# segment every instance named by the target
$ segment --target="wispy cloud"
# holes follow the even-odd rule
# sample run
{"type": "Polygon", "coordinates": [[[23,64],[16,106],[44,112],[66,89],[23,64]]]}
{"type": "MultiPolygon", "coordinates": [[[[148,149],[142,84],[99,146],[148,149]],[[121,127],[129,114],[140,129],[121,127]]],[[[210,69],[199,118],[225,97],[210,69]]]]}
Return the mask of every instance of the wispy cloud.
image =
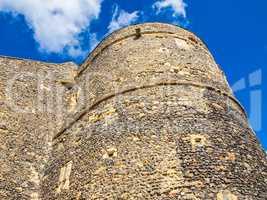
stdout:
{"type": "Polygon", "coordinates": [[[101,8],[101,4],[102,0],[32,0],[0,0],[0,11],[13,13],[14,15],[20,14],[24,16],[30,28],[33,30],[35,39],[38,43],[41,51],[48,53],[61,53],[67,52],[71,56],[76,57],[82,54],[80,34],[89,26],[91,21],[98,18],[101,8]]]}
{"type": "Polygon", "coordinates": [[[158,14],[165,10],[165,9],[170,8],[171,8],[173,12],[173,16],[175,17],[177,16],[181,16],[185,18],[186,16],[186,3],[182,0],[162,0],[155,2],[152,7],[155,9],[156,9],[156,14],[158,14]]]}
{"type": "Polygon", "coordinates": [[[98,45],[100,41],[98,40],[97,35],[96,33],[92,33],[89,41],[90,51],[90,53],[93,49],[94,51],[94,48],[98,45]]]}
{"type": "Polygon", "coordinates": [[[114,11],[111,22],[110,23],[108,27],[108,29],[109,33],[110,33],[116,30],[121,28],[122,27],[129,25],[137,21],[139,17],[139,12],[137,11],[135,11],[131,13],[127,12],[124,10],[120,10],[118,6],[116,4],[114,11]]]}

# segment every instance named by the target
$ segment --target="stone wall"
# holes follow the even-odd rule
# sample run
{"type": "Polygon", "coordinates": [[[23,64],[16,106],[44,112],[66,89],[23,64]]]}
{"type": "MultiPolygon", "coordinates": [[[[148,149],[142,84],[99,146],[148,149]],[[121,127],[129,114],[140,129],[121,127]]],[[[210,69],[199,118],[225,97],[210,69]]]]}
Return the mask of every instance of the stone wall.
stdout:
{"type": "Polygon", "coordinates": [[[71,63],[59,64],[51,64],[5,57],[0,57],[0,152],[0,163],[1,167],[0,180],[0,199],[41,199],[39,194],[44,168],[49,158],[51,149],[52,139],[54,135],[62,126],[66,108],[64,109],[68,104],[65,97],[67,93],[65,82],[73,80],[72,74],[74,74],[75,69],[75,65],[71,63]]]}
{"type": "Polygon", "coordinates": [[[43,184],[43,194],[49,199],[234,199],[266,199],[266,156],[248,125],[245,112],[239,102],[234,98],[223,73],[218,67],[204,44],[195,36],[191,33],[174,26],[156,23],[133,26],[117,31],[103,41],[94,51],[82,66],[76,79],[80,92],[77,99],[79,105],[73,118],[66,122],[65,127],[54,137],[52,158],[48,166],[43,184]]]}
{"type": "Polygon", "coordinates": [[[127,27],[115,32],[102,41],[77,72],[73,63],[53,64],[7,58],[0,58],[0,75],[1,153],[1,184],[0,199],[73,199],[77,200],[88,199],[206,199],[228,200],[245,199],[267,199],[267,169],[266,156],[249,125],[243,108],[234,97],[223,73],[219,68],[203,42],[192,33],[172,25],[156,23],[148,23],[127,27]],[[10,95],[5,95],[8,84],[16,74],[25,74],[20,78],[15,78],[10,95]],[[21,108],[28,108],[26,113],[18,112],[10,102],[14,102],[21,108]]]}

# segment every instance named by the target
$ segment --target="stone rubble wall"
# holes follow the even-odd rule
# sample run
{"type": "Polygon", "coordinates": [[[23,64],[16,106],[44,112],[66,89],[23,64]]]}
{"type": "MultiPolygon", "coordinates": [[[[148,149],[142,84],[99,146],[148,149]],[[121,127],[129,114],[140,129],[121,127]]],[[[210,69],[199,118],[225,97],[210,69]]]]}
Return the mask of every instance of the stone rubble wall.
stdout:
{"type": "Polygon", "coordinates": [[[0,57],[0,153],[0,163],[1,167],[0,178],[0,199],[28,199],[41,199],[40,191],[43,174],[44,169],[49,159],[52,148],[52,139],[55,133],[59,131],[62,126],[67,105],[67,90],[64,84],[67,80],[73,80],[72,74],[74,74],[76,69],[75,65],[71,63],[59,64],[52,64],[14,58],[0,57]]]}
{"type": "Polygon", "coordinates": [[[266,156],[255,135],[248,125],[246,114],[243,108],[233,95],[224,74],[217,65],[205,44],[193,34],[176,26],[158,23],[147,23],[131,26],[118,30],[102,41],[77,71],[74,63],[54,64],[0,57],[0,114],[1,152],[0,195],[1,199],[72,199],[76,200],[93,199],[213,199],[219,200],[256,199],[267,199],[267,163],[266,156]],[[12,85],[11,96],[6,94],[6,87],[15,75],[19,74],[12,85]],[[18,112],[9,102],[15,102],[19,107],[28,108],[26,113],[18,112]]]}
{"type": "Polygon", "coordinates": [[[78,107],[66,123],[64,128],[54,137],[52,158],[48,166],[43,183],[43,195],[50,199],[219,199],[266,199],[266,157],[253,132],[249,127],[244,109],[234,97],[223,73],[219,68],[204,44],[194,34],[174,26],[156,23],[148,24],[132,26],[120,30],[110,35],[94,50],[87,60],[81,67],[75,80],[78,86],[77,99],[78,107]]]}

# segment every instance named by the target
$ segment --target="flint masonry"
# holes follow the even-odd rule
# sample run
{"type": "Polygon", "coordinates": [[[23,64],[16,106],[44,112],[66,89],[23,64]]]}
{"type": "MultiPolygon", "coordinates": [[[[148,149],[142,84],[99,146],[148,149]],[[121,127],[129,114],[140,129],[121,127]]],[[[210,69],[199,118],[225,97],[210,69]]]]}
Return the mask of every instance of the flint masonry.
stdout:
{"type": "Polygon", "coordinates": [[[234,97],[223,73],[218,67],[209,51],[203,42],[193,34],[176,26],[158,23],[147,23],[127,27],[113,33],[101,42],[79,68],[73,63],[54,64],[4,57],[0,57],[0,199],[37,200],[60,199],[69,200],[102,199],[140,199],[233,200],[267,200],[267,161],[266,156],[255,135],[249,126],[244,109],[234,97]]]}

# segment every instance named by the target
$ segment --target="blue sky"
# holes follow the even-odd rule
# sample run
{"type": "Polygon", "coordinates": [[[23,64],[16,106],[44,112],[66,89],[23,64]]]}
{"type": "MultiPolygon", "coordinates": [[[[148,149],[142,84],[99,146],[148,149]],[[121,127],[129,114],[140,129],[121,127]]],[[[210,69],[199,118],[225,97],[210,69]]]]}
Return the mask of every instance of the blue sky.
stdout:
{"type": "Polygon", "coordinates": [[[233,88],[236,96],[245,108],[250,118],[251,124],[255,130],[263,146],[267,149],[267,118],[265,102],[267,98],[266,89],[267,85],[265,78],[267,63],[267,1],[229,0],[220,1],[208,0],[203,1],[181,0],[153,0],[139,1],[131,0],[127,1],[117,0],[113,1],[109,0],[56,0],[52,1],[32,0],[17,1],[13,0],[0,0],[0,55],[10,56],[58,63],[66,61],[82,62],[93,48],[106,34],[123,26],[135,23],[159,21],[177,24],[184,27],[198,35],[207,45],[218,63],[225,73],[230,84],[233,88]]]}

